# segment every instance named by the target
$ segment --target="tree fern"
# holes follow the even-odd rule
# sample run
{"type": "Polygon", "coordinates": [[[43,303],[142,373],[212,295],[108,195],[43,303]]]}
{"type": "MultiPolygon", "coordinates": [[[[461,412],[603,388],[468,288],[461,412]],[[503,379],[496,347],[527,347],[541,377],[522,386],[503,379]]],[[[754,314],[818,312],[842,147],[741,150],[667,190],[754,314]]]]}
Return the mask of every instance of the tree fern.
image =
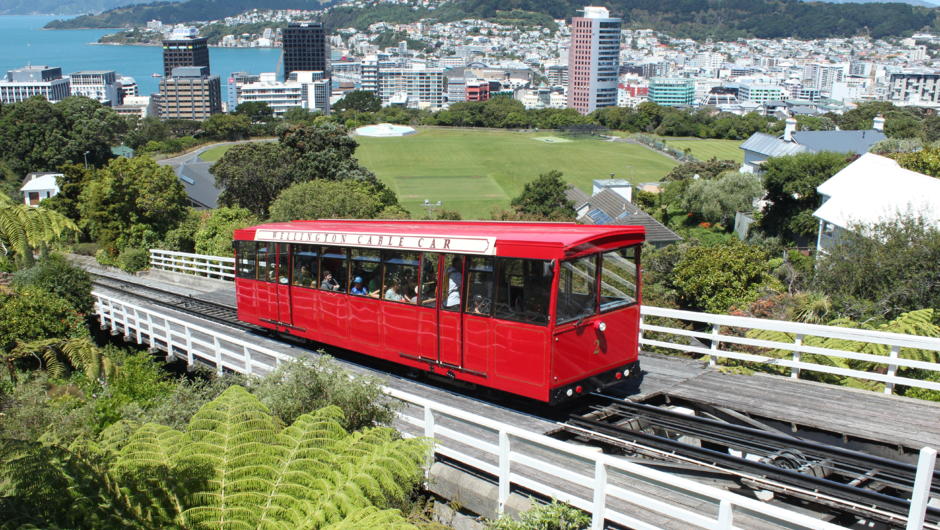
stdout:
{"type": "Polygon", "coordinates": [[[87,337],[66,339],[48,339],[26,342],[21,342],[9,353],[5,355],[5,361],[9,363],[21,358],[33,355],[41,358],[47,371],[54,377],[61,377],[65,371],[65,366],[62,362],[62,358],[67,359],[72,366],[81,371],[88,377],[93,380],[105,381],[114,375],[116,370],[115,364],[87,337]]]}
{"type": "Polygon", "coordinates": [[[0,248],[6,254],[16,254],[24,264],[32,262],[32,251],[79,232],[79,228],[72,220],[58,212],[41,207],[33,208],[15,202],[3,195],[0,199],[0,248]]]}

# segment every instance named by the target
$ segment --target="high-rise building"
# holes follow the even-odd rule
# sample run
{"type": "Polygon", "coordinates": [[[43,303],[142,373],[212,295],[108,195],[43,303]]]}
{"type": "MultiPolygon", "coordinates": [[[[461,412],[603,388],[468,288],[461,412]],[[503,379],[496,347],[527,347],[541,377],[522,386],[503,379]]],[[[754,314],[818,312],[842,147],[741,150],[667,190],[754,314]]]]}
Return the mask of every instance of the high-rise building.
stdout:
{"type": "Polygon", "coordinates": [[[822,92],[827,93],[831,92],[833,83],[838,82],[842,82],[846,73],[849,69],[849,65],[843,64],[814,63],[804,66],[803,78],[807,86],[817,89],[822,92]]]}
{"type": "Polygon", "coordinates": [[[121,105],[123,98],[123,91],[117,79],[116,73],[112,70],[89,70],[70,73],[70,93],[74,96],[85,96],[110,106],[121,105]]]}
{"type": "Polygon", "coordinates": [[[739,86],[738,93],[738,99],[742,101],[750,101],[762,104],[771,101],[778,101],[784,99],[784,92],[783,88],[777,85],[762,83],[743,83],[739,86]]]}
{"type": "Polygon", "coordinates": [[[194,27],[180,30],[175,30],[169,39],[163,41],[164,77],[170,77],[174,68],[179,67],[206,67],[207,76],[211,74],[207,38],[198,38],[194,27]]]}
{"type": "Polygon", "coordinates": [[[329,48],[325,30],[321,23],[307,22],[292,22],[282,30],[282,46],[284,62],[283,75],[286,81],[289,77],[293,71],[319,71],[326,72],[329,79],[330,61],[329,48]]]}
{"type": "Polygon", "coordinates": [[[139,96],[139,87],[135,79],[129,76],[120,76],[118,80],[120,87],[121,97],[123,98],[131,96],[139,96]]]}
{"type": "Polygon", "coordinates": [[[252,102],[264,102],[273,110],[275,116],[281,116],[291,108],[302,108],[327,114],[330,110],[329,100],[330,92],[329,80],[324,79],[324,72],[295,71],[287,81],[277,81],[275,73],[261,73],[258,81],[241,85],[238,97],[237,104],[252,102]]]}
{"type": "Polygon", "coordinates": [[[895,103],[903,105],[936,106],[940,103],[940,72],[925,70],[893,73],[890,76],[890,85],[889,100],[895,103]]]}
{"type": "Polygon", "coordinates": [[[607,9],[602,7],[586,6],[583,17],[573,17],[571,27],[571,42],[569,56],[568,73],[569,77],[567,101],[568,107],[576,109],[583,114],[587,114],[599,108],[617,105],[621,19],[610,17],[607,9]]]}
{"type": "Polygon", "coordinates": [[[648,97],[649,101],[664,106],[681,106],[692,105],[695,100],[695,84],[694,80],[685,78],[653,78],[650,82],[649,86],[648,97]]]}
{"type": "Polygon", "coordinates": [[[436,108],[442,106],[445,89],[443,69],[419,68],[381,68],[378,74],[378,89],[377,94],[382,100],[383,105],[394,104],[402,104],[413,108],[428,107],[436,108]]]}
{"type": "Polygon", "coordinates": [[[569,80],[568,73],[568,66],[564,65],[553,65],[548,67],[546,71],[548,83],[552,86],[559,86],[563,87],[568,85],[569,80]]]}
{"type": "Polygon", "coordinates": [[[490,99],[490,83],[487,81],[479,79],[475,79],[466,81],[466,92],[465,101],[486,101],[490,99]]]}
{"type": "Polygon", "coordinates": [[[231,112],[237,107],[241,89],[245,84],[260,82],[260,76],[257,74],[253,74],[246,72],[234,72],[228,77],[226,87],[226,103],[227,111],[231,112]]]}
{"type": "Polygon", "coordinates": [[[159,111],[160,119],[178,119],[203,120],[214,114],[222,112],[221,84],[218,76],[209,76],[207,66],[199,67],[178,67],[173,69],[171,76],[162,80],[160,84],[159,111]]]}
{"type": "Polygon", "coordinates": [[[51,102],[56,102],[70,96],[70,83],[68,79],[63,79],[60,67],[34,65],[8,71],[5,80],[0,80],[0,103],[14,103],[22,101],[36,95],[41,95],[51,102]]]}

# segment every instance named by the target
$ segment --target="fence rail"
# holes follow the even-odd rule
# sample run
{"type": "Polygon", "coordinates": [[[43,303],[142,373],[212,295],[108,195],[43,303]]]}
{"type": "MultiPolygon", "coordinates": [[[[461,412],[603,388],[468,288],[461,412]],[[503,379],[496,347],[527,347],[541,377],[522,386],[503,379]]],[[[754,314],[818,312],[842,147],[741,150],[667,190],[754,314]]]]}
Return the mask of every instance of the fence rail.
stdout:
{"type": "Polygon", "coordinates": [[[150,249],[150,262],[151,268],[173,272],[196,275],[211,278],[230,280],[235,280],[235,259],[231,257],[213,256],[156,249],[150,249]]]}
{"type": "MultiPolygon", "coordinates": [[[[384,388],[388,395],[418,408],[423,413],[416,417],[400,411],[399,421],[417,428],[417,433],[435,439],[435,454],[459,461],[497,477],[499,510],[504,507],[513,486],[524,488],[575,506],[592,514],[592,528],[599,529],[608,521],[640,529],[658,528],[633,514],[614,510],[610,506],[612,501],[622,501],[694,526],[718,529],[733,529],[736,514],[797,528],[832,530],[843,528],[812,517],[679,477],[525,430],[391,388],[384,388]],[[624,486],[624,481],[662,488],[705,502],[708,508],[697,511],[671,503],[666,497],[652,496],[624,486]],[[476,435],[456,430],[445,423],[454,421],[471,425],[476,435]],[[586,495],[573,494],[559,487],[563,483],[575,484],[588,491],[586,495]],[[558,465],[559,457],[582,464],[571,469],[558,465]],[[539,474],[526,473],[525,468],[538,470],[539,474]],[[466,451],[467,447],[473,448],[475,456],[466,451]]],[[[210,363],[219,371],[228,370],[251,375],[263,375],[294,356],[167,314],[165,310],[145,307],[99,291],[94,291],[96,312],[102,325],[132,340],[194,363],[210,363]]],[[[930,480],[936,460],[936,450],[923,448],[908,522],[909,530],[921,528],[929,496],[930,480]]]]}
{"type": "MultiPolygon", "coordinates": [[[[935,338],[867,330],[676,310],[643,305],[641,309],[640,345],[674,351],[706,355],[713,366],[722,358],[784,368],[792,378],[799,378],[803,371],[851,377],[883,384],[885,394],[892,394],[898,385],[940,391],[940,382],[910,376],[910,370],[920,370],[932,373],[940,373],[940,339],[935,338]],[[881,355],[806,345],[806,339],[812,337],[838,339],[887,347],[887,355],[881,355]],[[791,342],[772,341],[746,337],[746,331],[765,330],[786,333],[792,336],[791,342]],[[872,365],[866,369],[850,366],[842,366],[813,357],[817,355],[872,365]],[[912,350],[925,351],[932,360],[911,359],[903,356],[912,350]],[[788,357],[768,355],[770,351],[789,352],[788,357]],[[899,370],[908,372],[899,376],[899,370]]],[[[151,264],[155,268],[177,272],[233,280],[235,267],[234,258],[202,255],[151,249],[151,264]]]]}

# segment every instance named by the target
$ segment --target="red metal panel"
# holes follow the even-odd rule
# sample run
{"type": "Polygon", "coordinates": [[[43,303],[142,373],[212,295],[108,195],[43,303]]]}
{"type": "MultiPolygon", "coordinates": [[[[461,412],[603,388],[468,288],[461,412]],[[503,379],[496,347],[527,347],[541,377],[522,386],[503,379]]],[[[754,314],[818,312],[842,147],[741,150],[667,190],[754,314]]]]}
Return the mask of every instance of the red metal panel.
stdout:
{"type": "Polygon", "coordinates": [[[330,338],[346,339],[349,322],[349,297],[342,293],[331,292],[319,290],[317,292],[317,299],[319,308],[317,319],[316,332],[324,337],[322,340],[326,341],[330,338]]]}
{"type": "MultiPolygon", "coordinates": [[[[349,333],[350,339],[365,345],[379,347],[382,343],[381,314],[381,304],[379,300],[363,296],[348,296],[349,316],[349,333]]],[[[331,298],[336,295],[325,294],[322,296],[331,298]]]]}
{"type": "Polygon", "coordinates": [[[438,316],[438,324],[439,344],[438,358],[440,362],[456,366],[462,366],[462,330],[461,319],[462,315],[458,312],[454,312],[441,310],[438,316]]]}
{"type": "Polygon", "coordinates": [[[474,316],[466,313],[463,320],[464,368],[478,373],[487,374],[492,371],[489,362],[493,352],[493,319],[488,317],[474,316]]]}
{"type": "Polygon", "coordinates": [[[278,322],[289,325],[293,325],[291,296],[292,287],[287,284],[279,284],[277,287],[278,309],[277,318],[278,322]]]}
{"type": "Polygon", "coordinates": [[[317,299],[317,291],[311,288],[293,286],[291,290],[292,311],[293,325],[310,333],[318,326],[317,320],[318,310],[316,305],[317,299]]]}
{"type": "Polygon", "coordinates": [[[418,317],[419,313],[425,313],[433,311],[426,308],[420,308],[414,305],[390,302],[380,302],[382,307],[381,311],[383,324],[380,328],[384,333],[384,342],[385,350],[396,359],[402,354],[415,356],[419,351],[418,332],[420,328],[418,317]]]}
{"type": "Polygon", "coordinates": [[[603,371],[635,361],[637,356],[638,321],[639,305],[629,307],[598,315],[585,319],[580,326],[575,323],[564,324],[557,329],[552,353],[553,367],[551,386],[555,387],[578,380],[603,371]],[[603,333],[599,328],[601,322],[607,325],[603,333]]]}
{"type": "Polygon", "coordinates": [[[416,355],[429,359],[438,359],[438,311],[433,307],[422,307],[418,308],[415,315],[417,326],[416,334],[417,346],[416,355]]]}
{"type": "Polygon", "coordinates": [[[499,379],[505,390],[520,394],[532,396],[544,396],[537,399],[548,399],[548,367],[550,347],[549,343],[550,333],[547,327],[499,320],[495,318],[492,322],[493,336],[493,376],[499,379]]]}

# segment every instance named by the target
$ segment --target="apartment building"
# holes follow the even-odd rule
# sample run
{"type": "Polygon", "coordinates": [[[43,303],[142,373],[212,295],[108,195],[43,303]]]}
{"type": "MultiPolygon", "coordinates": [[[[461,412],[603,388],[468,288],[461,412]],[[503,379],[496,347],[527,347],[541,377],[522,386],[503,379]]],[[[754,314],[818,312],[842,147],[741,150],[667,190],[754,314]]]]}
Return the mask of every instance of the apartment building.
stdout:
{"type": "Polygon", "coordinates": [[[608,9],[602,7],[586,6],[582,17],[573,17],[571,25],[571,43],[569,51],[567,105],[583,114],[587,114],[599,108],[617,105],[621,19],[610,17],[608,9]]]}
{"type": "Polygon", "coordinates": [[[204,66],[193,67],[178,67],[173,69],[170,77],[162,80],[160,84],[159,107],[159,114],[161,119],[178,119],[203,120],[214,114],[222,112],[221,84],[218,76],[212,76],[208,74],[208,67],[204,66]]]}

